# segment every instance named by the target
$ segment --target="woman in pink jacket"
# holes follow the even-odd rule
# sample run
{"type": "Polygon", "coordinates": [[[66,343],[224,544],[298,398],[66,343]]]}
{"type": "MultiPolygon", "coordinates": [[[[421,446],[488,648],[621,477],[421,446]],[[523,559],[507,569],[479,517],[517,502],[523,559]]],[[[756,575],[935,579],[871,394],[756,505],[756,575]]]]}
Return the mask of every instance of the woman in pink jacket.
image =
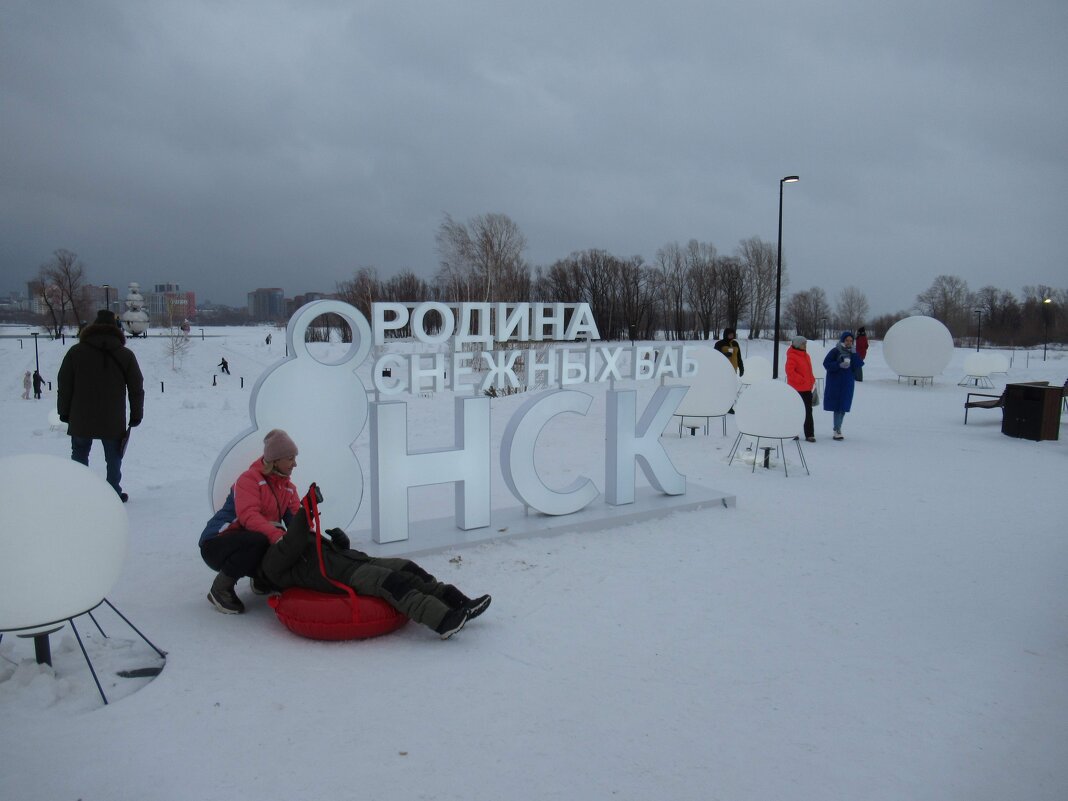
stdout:
{"type": "Polygon", "coordinates": [[[807,340],[802,336],[795,336],[787,353],[785,369],[787,384],[800,393],[805,406],[804,434],[807,442],[815,442],[814,431],[814,423],[812,413],[812,394],[815,383],[814,375],[810,357],[807,352],[807,340]]]}
{"type": "MultiPolygon", "coordinates": [[[[210,520],[200,536],[199,544],[202,558],[207,565],[218,572],[207,597],[210,603],[219,611],[226,614],[239,614],[246,610],[235,589],[237,580],[244,576],[254,576],[267,549],[282,537],[291,518],[300,507],[300,497],[290,477],[296,465],[297,447],[285,431],[274,429],[265,436],[263,456],[255,461],[235,482],[223,506],[210,520]]],[[[261,589],[253,583],[253,592],[261,589]]]]}

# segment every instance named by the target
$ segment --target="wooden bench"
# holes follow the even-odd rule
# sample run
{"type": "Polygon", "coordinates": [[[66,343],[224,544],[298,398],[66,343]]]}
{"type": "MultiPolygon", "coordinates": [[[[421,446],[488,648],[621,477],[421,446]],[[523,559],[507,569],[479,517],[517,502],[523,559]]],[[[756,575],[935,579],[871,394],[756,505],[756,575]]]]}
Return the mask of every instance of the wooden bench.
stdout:
{"type": "Polygon", "coordinates": [[[1005,393],[1004,391],[999,395],[994,395],[986,393],[977,393],[971,392],[967,394],[966,402],[964,406],[965,411],[964,422],[965,426],[968,421],[968,410],[975,408],[992,409],[999,408],[1003,408],[1005,403],[1005,393]],[[986,399],[973,401],[973,397],[986,399]]]}
{"type": "MultiPolygon", "coordinates": [[[[964,406],[965,412],[964,423],[967,424],[969,410],[975,408],[991,409],[1004,408],[1005,402],[1005,390],[999,395],[994,395],[986,393],[978,393],[972,392],[968,393],[964,406]],[[973,401],[973,397],[986,399],[973,401]]],[[[1036,382],[1015,382],[1028,385],[1039,386],[1048,386],[1049,381],[1040,381],[1036,382]]]]}

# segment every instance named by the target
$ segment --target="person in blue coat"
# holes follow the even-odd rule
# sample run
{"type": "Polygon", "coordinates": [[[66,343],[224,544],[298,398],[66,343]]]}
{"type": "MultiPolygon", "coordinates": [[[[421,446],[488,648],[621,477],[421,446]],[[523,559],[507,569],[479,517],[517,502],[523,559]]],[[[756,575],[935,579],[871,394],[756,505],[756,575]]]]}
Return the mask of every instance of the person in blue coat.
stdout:
{"type": "Polygon", "coordinates": [[[826,373],[826,379],[823,400],[823,410],[833,412],[833,440],[844,440],[841,430],[845,415],[850,411],[855,387],[855,371],[859,371],[864,366],[864,361],[854,350],[854,339],[852,332],[846,331],[841,334],[836,346],[829,351],[823,362],[826,373]]]}

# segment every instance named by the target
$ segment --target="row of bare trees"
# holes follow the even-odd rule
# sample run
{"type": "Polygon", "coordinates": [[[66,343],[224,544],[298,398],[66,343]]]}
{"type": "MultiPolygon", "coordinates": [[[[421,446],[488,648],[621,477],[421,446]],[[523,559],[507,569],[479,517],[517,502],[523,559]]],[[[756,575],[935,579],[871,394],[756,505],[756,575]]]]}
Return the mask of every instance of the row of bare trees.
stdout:
{"type": "Polygon", "coordinates": [[[463,223],[446,214],[436,234],[439,269],[430,283],[407,271],[383,281],[372,266],[358,269],[352,278],[337,284],[337,295],[369,315],[372,302],[387,300],[412,301],[427,299],[454,302],[512,302],[524,300],[589,303],[602,337],[609,339],[650,339],[658,332],[671,339],[716,338],[723,327],[737,328],[745,322],[752,338],[762,336],[770,325],[775,295],[776,262],[773,245],[756,237],[742,241],[732,256],[721,256],[714,245],[693,240],[684,245],[669,243],[658,250],[652,264],[637,256],[625,258],[597,249],[576,252],[545,267],[531,267],[523,255],[528,244],[517,224],[504,214],[485,214],[463,223]]]}
{"type": "MultiPolygon", "coordinates": [[[[1068,289],[1058,289],[1045,285],[1024,285],[1020,298],[1010,291],[987,285],[973,292],[964,279],[955,275],[938,275],[926,290],[918,294],[914,310],[940,320],[957,340],[980,339],[985,343],[1006,346],[1032,347],[1047,341],[1063,341],[1067,327],[1066,305],[1068,301],[1068,289]]],[[[875,318],[870,325],[871,333],[881,336],[893,323],[910,313],[904,311],[875,318]]]]}
{"type": "MultiPolygon", "coordinates": [[[[742,240],[731,255],[721,255],[713,244],[692,240],[683,245],[672,241],[659,249],[651,263],[640,256],[620,257],[597,248],[576,252],[545,267],[532,267],[525,258],[527,239],[508,215],[489,213],[461,223],[446,213],[436,233],[439,267],[430,281],[408,271],[381,280],[374,267],[359,268],[350,279],[338,283],[336,295],[370,316],[372,303],[381,301],[512,302],[588,302],[603,339],[706,339],[718,337],[723,328],[748,329],[750,339],[768,335],[773,323],[776,283],[775,245],[755,237],[742,240]]],[[[1041,285],[1024,287],[1022,297],[989,285],[973,293],[959,276],[940,275],[916,298],[916,308],[867,320],[870,309],[866,295],[856,286],[843,287],[833,305],[822,288],[814,287],[787,295],[788,274],[784,264],[782,279],[784,298],[780,328],[785,337],[797,332],[811,339],[866,324],[871,336],[880,337],[896,321],[916,311],[940,319],[959,340],[977,334],[981,322],[984,341],[995,344],[1028,346],[1064,338],[1068,290],[1041,285]]],[[[88,309],[86,269],[75,253],[60,249],[40,269],[30,288],[47,311],[46,327],[58,337],[64,325],[80,323],[88,309]]]]}

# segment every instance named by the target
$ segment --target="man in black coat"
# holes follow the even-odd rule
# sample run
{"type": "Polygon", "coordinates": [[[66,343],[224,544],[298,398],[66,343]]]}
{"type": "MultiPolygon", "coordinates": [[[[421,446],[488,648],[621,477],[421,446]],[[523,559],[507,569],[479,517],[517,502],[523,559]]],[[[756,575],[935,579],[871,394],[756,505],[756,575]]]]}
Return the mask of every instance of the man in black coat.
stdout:
{"type": "Polygon", "coordinates": [[[58,376],[57,408],[61,421],[67,423],[72,446],[72,460],[88,465],[92,441],[97,438],[102,443],[106,464],[106,479],[125,504],[129,496],[121,490],[121,465],[125,440],[128,433],[126,407],[129,398],[129,426],[134,427],[142,422],[144,403],[143,377],[134,353],[125,347],[125,336],[119,327],[114,312],[100,310],[94,323],[81,330],[78,343],[69,349],[63,359],[58,376]]]}

